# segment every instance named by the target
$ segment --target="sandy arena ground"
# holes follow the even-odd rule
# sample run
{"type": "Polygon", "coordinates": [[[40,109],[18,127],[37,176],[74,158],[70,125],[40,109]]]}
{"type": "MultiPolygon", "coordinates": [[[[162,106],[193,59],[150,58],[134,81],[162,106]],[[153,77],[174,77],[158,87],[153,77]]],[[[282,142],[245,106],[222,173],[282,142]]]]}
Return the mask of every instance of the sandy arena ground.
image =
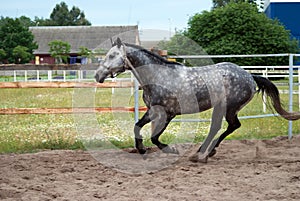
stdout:
{"type": "Polygon", "coordinates": [[[0,200],[39,200],[89,200],[126,200],[196,200],[207,201],[218,200],[222,201],[261,200],[300,200],[300,135],[294,137],[292,141],[288,141],[287,137],[280,137],[270,140],[256,140],[224,141],[214,158],[210,158],[207,164],[189,162],[185,154],[173,161],[174,157],[158,152],[154,153],[144,160],[138,154],[121,151],[107,150],[98,152],[58,150],[52,151],[46,151],[30,154],[6,154],[0,155],[0,200]]]}

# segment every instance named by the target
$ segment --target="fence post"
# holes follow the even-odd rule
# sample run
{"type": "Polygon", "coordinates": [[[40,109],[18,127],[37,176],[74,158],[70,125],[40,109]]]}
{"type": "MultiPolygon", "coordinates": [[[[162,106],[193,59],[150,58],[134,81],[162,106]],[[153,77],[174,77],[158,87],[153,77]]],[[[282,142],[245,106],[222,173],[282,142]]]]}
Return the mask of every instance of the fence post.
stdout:
{"type": "Polygon", "coordinates": [[[15,69],[13,72],[14,80],[15,83],[17,80],[17,74],[15,69]]]}
{"type": "MultiPolygon", "coordinates": [[[[263,112],[266,113],[267,107],[266,105],[267,101],[267,97],[265,92],[263,95],[263,112]]],[[[267,70],[265,71],[263,71],[263,77],[268,78],[267,75],[267,70]]]]}
{"type": "Polygon", "coordinates": [[[135,122],[138,122],[139,118],[139,83],[135,77],[134,82],[134,118],[135,122]]]}
{"type": "Polygon", "coordinates": [[[52,71],[50,70],[48,70],[48,81],[52,81],[52,71]]]}
{"type": "Polygon", "coordinates": [[[24,72],[24,81],[27,82],[28,80],[28,78],[27,73],[28,73],[26,69],[24,72]]]}
{"type": "MultiPolygon", "coordinates": [[[[111,91],[112,89],[112,94],[116,93],[115,92],[115,88],[113,86],[112,88],[111,91]]],[[[116,82],[116,78],[112,78],[112,82],[116,82]]]]}
{"type": "MultiPolygon", "coordinates": [[[[134,82],[135,78],[132,72],[130,72],[131,76],[131,82],[134,82]]],[[[131,95],[135,94],[134,93],[134,89],[136,88],[132,87],[131,88],[131,95]]]]}
{"type": "Polygon", "coordinates": [[[66,70],[63,70],[63,81],[66,82],[66,70]]]}
{"type": "Polygon", "coordinates": [[[36,72],[37,77],[36,75],[36,79],[38,83],[40,80],[40,73],[38,69],[36,72]]]}
{"type": "MultiPolygon", "coordinates": [[[[293,54],[289,54],[289,111],[292,112],[293,110],[293,59],[294,55],[293,54]]],[[[289,121],[288,130],[288,138],[291,139],[293,134],[292,133],[292,121],[289,121]]]]}

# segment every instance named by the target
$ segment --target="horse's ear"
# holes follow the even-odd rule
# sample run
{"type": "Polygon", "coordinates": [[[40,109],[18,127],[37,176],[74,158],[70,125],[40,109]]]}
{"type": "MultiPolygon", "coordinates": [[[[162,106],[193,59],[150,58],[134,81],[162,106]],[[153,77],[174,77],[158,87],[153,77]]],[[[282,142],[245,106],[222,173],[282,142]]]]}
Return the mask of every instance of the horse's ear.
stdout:
{"type": "Polygon", "coordinates": [[[118,37],[116,41],[116,43],[119,49],[123,44],[120,38],[118,37]]]}

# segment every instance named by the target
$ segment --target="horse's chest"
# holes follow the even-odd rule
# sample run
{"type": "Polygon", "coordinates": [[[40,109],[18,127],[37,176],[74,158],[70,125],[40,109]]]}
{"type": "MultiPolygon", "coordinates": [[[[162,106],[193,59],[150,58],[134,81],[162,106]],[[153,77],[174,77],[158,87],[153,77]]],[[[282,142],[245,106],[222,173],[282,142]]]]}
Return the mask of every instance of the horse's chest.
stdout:
{"type": "Polygon", "coordinates": [[[146,104],[150,106],[151,105],[175,105],[178,98],[178,96],[176,92],[172,89],[168,88],[170,87],[155,85],[150,85],[152,86],[148,86],[146,90],[145,88],[144,91],[143,97],[146,104]]]}

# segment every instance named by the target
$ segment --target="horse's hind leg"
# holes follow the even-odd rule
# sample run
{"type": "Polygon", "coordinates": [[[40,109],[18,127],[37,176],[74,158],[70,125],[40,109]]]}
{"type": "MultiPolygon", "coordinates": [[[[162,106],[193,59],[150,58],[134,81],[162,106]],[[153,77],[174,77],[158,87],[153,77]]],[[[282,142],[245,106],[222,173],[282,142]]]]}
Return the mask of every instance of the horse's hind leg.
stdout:
{"type": "Polygon", "coordinates": [[[151,111],[150,117],[151,115],[152,125],[152,131],[151,140],[153,144],[154,144],[165,153],[171,153],[178,154],[178,152],[175,148],[171,148],[166,144],[161,143],[159,140],[160,135],[162,134],[168,125],[170,121],[174,118],[174,115],[167,114],[162,106],[157,105],[152,107],[150,113],[151,111]]]}
{"type": "Polygon", "coordinates": [[[151,121],[149,114],[149,109],[140,120],[136,123],[134,127],[135,141],[135,145],[137,149],[140,154],[145,154],[146,152],[146,150],[143,144],[143,142],[142,135],[140,135],[140,131],[144,125],[145,125],[151,121]]]}
{"type": "Polygon", "coordinates": [[[212,141],[215,136],[221,128],[222,122],[222,120],[225,114],[225,108],[222,103],[220,103],[214,107],[212,116],[212,120],[208,136],[206,138],[196,154],[194,154],[188,159],[194,162],[207,162],[207,157],[208,159],[211,150],[208,149],[213,145],[214,141],[212,141]]]}

